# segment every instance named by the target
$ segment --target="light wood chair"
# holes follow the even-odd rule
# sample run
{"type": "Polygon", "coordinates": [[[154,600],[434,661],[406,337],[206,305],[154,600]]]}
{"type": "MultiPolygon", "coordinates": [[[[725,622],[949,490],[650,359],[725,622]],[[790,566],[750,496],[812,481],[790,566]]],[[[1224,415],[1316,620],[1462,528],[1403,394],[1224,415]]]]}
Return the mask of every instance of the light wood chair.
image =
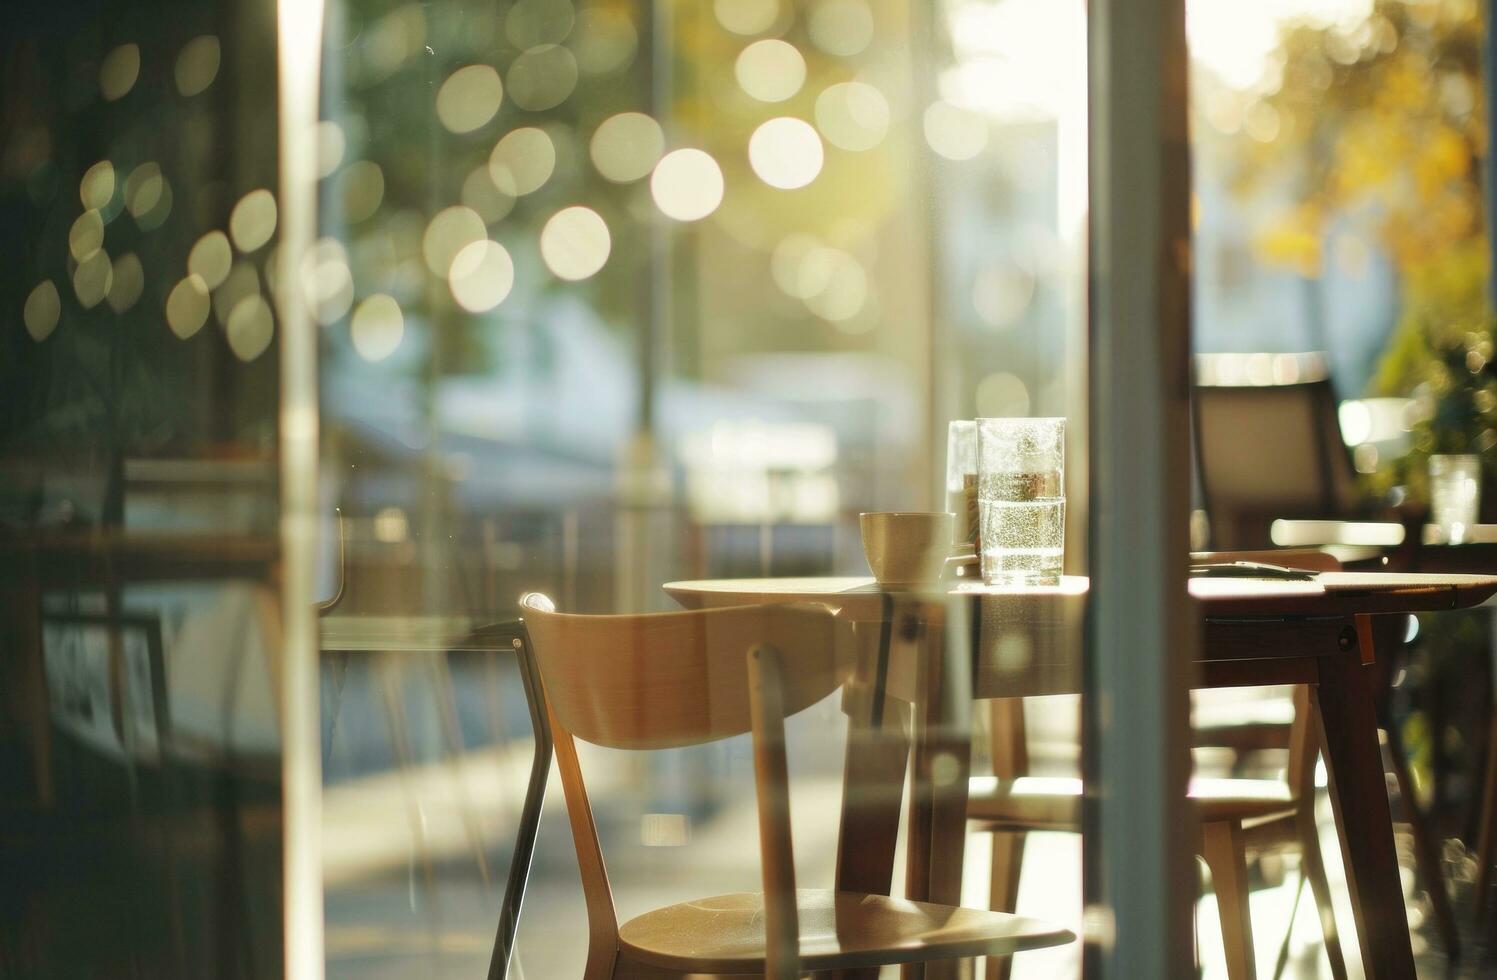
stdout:
{"type": "MultiPolygon", "coordinates": [[[[1312,889],[1319,913],[1332,975],[1338,980],[1346,977],[1314,815],[1314,775],[1318,743],[1312,732],[1313,717],[1307,688],[1296,688],[1296,716],[1291,731],[1288,771],[1285,780],[1225,779],[1193,779],[1189,791],[1201,824],[1197,851],[1209,868],[1218,905],[1230,980],[1252,980],[1257,977],[1248,902],[1247,854],[1298,846],[1302,855],[1302,872],[1312,889]]],[[[967,814],[977,830],[993,834],[989,906],[996,911],[1015,910],[1026,833],[1038,831],[1077,831],[1080,826],[1081,780],[1029,776],[1023,743],[1024,707],[1021,698],[993,701],[994,776],[973,778],[967,814]]],[[[988,960],[988,980],[1001,980],[1008,975],[1008,961],[988,960]]]]}
{"type": "Polygon", "coordinates": [[[557,614],[549,598],[532,593],[521,600],[529,641],[520,655],[533,655],[544,693],[581,873],[590,930],[585,979],[717,973],[761,975],[782,980],[814,972],[1010,953],[1073,941],[1071,933],[1050,924],[1006,914],[908,901],[875,894],[797,889],[791,844],[784,719],[837,690],[852,676],[855,656],[849,630],[823,607],[782,605],[644,615],[588,616],[557,614]],[[659,749],[703,743],[752,732],[764,892],[723,895],[657,909],[619,925],[574,740],[617,749],[659,749]]]}
{"type": "MultiPolygon", "coordinates": [[[[1314,775],[1319,746],[1308,687],[1293,688],[1293,719],[1287,730],[1288,764],[1284,780],[1240,779],[1193,779],[1189,791],[1201,824],[1197,852],[1208,866],[1217,899],[1230,980],[1254,980],[1256,973],[1249,907],[1246,855],[1297,846],[1302,853],[1302,874],[1310,885],[1319,911],[1329,964],[1334,980],[1345,980],[1346,976],[1314,814],[1314,775]]],[[[1082,782],[1078,779],[1029,776],[1024,700],[1015,698],[991,701],[990,742],[993,776],[972,779],[967,814],[977,831],[993,833],[989,907],[1012,913],[1016,905],[1026,833],[1034,831],[1079,831],[1082,782]]],[[[1317,550],[1197,553],[1192,560],[1219,562],[1250,560],[1318,571],[1339,570],[1338,560],[1317,550]]],[[[988,959],[987,980],[1007,980],[1009,959],[988,959]]]]}

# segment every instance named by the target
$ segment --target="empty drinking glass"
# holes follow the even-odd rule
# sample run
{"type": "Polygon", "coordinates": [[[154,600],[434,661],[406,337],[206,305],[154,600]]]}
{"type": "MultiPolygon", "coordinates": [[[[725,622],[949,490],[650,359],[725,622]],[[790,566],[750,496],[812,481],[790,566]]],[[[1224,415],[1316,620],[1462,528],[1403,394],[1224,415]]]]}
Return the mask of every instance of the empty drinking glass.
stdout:
{"type": "Polygon", "coordinates": [[[1006,419],[977,419],[979,536],[983,579],[989,585],[1057,584],[1061,576],[1064,541],[1064,418],[1010,418],[1006,419]]]}
{"type": "Polygon", "coordinates": [[[1466,538],[1469,528],[1477,522],[1479,513],[1481,470],[1480,457],[1476,455],[1431,455],[1428,462],[1428,468],[1431,493],[1432,516],[1449,543],[1458,544],[1466,538]]]}
{"type": "Polygon", "coordinates": [[[979,534],[979,515],[977,491],[978,474],[976,422],[970,420],[954,420],[949,423],[946,468],[946,510],[956,515],[953,544],[976,546],[979,534]]]}

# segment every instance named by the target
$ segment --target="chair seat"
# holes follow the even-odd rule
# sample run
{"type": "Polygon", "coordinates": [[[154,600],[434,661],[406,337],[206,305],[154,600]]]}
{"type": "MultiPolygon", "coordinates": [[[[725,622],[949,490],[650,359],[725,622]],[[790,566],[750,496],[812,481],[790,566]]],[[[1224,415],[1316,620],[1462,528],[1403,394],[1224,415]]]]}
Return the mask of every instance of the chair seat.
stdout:
{"type": "MultiPolygon", "coordinates": [[[[801,969],[823,970],[985,955],[999,955],[1071,942],[1075,937],[1065,929],[1034,919],[976,909],[951,907],[854,892],[798,890],[801,969]]],[[[646,913],[624,924],[618,933],[624,957],[641,964],[691,972],[754,972],[762,969],[765,954],[763,895],[756,893],[735,893],[669,906],[646,913]]]]}
{"type": "MultiPolygon", "coordinates": [[[[1044,830],[1072,830],[1079,826],[1082,783],[1080,779],[1069,777],[1022,777],[1011,780],[999,780],[993,777],[974,777],[969,784],[968,818],[990,824],[1044,830]]],[[[1286,783],[1280,780],[1261,780],[1226,778],[1198,778],[1191,781],[1189,794],[1202,822],[1258,820],[1294,811],[1296,804],[1286,783]]]]}

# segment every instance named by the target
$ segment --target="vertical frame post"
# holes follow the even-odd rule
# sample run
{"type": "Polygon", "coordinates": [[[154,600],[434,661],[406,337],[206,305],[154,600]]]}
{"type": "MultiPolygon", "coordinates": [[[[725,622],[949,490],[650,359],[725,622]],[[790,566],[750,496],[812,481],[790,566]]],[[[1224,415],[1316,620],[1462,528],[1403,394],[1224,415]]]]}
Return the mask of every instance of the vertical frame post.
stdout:
{"type": "Polygon", "coordinates": [[[1184,0],[1094,0],[1089,4],[1090,202],[1089,280],[1090,428],[1090,593],[1084,675],[1085,861],[1085,975],[1112,978],[1187,976],[1192,972],[1191,906],[1195,890],[1185,799],[1188,771],[1188,685],[1198,630],[1186,590],[1189,513],[1189,338],[1190,174],[1187,123],[1184,0]]]}
{"type": "Polygon", "coordinates": [[[323,0],[279,0],[277,29],[279,122],[279,225],[277,309],[279,324],[282,670],[281,708],[285,974],[288,980],[322,980],[325,973],[321,852],[321,779],[319,649],[314,604],[318,491],[318,334],[298,275],[315,240],[317,217],[317,126],[324,9],[323,0]]]}

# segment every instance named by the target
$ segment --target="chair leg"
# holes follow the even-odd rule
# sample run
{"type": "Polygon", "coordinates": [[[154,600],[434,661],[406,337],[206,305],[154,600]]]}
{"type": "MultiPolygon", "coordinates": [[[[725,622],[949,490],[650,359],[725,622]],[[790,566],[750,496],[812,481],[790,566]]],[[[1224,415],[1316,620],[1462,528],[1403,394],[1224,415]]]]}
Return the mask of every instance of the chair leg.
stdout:
{"type": "MultiPolygon", "coordinates": [[[[992,853],[990,887],[990,908],[994,911],[1011,913],[1015,911],[1022,869],[1023,853],[1026,837],[1024,832],[997,832],[992,833],[992,853]]],[[[1012,963],[1012,956],[988,956],[986,960],[985,974],[986,980],[1008,980],[1012,963]]]]}
{"type": "Polygon", "coordinates": [[[1302,875],[1310,884],[1321,923],[1324,944],[1333,980],[1347,980],[1346,967],[1340,944],[1328,880],[1314,816],[1313,800],[1307,799],[1301,802],[1303,808],[1298,821],[1302,855],[1301,860],[1302,875]]]}
{"type": "Polygon", "coordinates": [[[1497,705],[1492,708],[1493,716],[1489,723],[1487,762],[1480,807],[1477,860],[1478,864],[1475,881],[1474,904],[1474,918],[1481,923],[1489,896],[1493,859],[1494,839],[1497,835],[1497,781],[1497,705]]]}
{"type": "Polygon", "coordinates": [[[1386,729],[1388,750],[1403,806],[1414,841],[1416,868],[1429,895],[1436,927],[1450,959],[1458,959],[1460,955],[1460,942],[1449,893],[1445,883],[1438,835],[1437,814],[1425,814],[1415,797],[1412,779],[1397,727],[1390,723],[1386,729]]]}
{"type": "Polygon", "coordinates": [[[1241,824],[1235,821],[1206,823],[1202,828],[1203,840],[1202,854],[1210,870],[1219,911],[1229,980],[1257,980],[1249,907],[1249,895],[1244,842],[1241,824]]]}

